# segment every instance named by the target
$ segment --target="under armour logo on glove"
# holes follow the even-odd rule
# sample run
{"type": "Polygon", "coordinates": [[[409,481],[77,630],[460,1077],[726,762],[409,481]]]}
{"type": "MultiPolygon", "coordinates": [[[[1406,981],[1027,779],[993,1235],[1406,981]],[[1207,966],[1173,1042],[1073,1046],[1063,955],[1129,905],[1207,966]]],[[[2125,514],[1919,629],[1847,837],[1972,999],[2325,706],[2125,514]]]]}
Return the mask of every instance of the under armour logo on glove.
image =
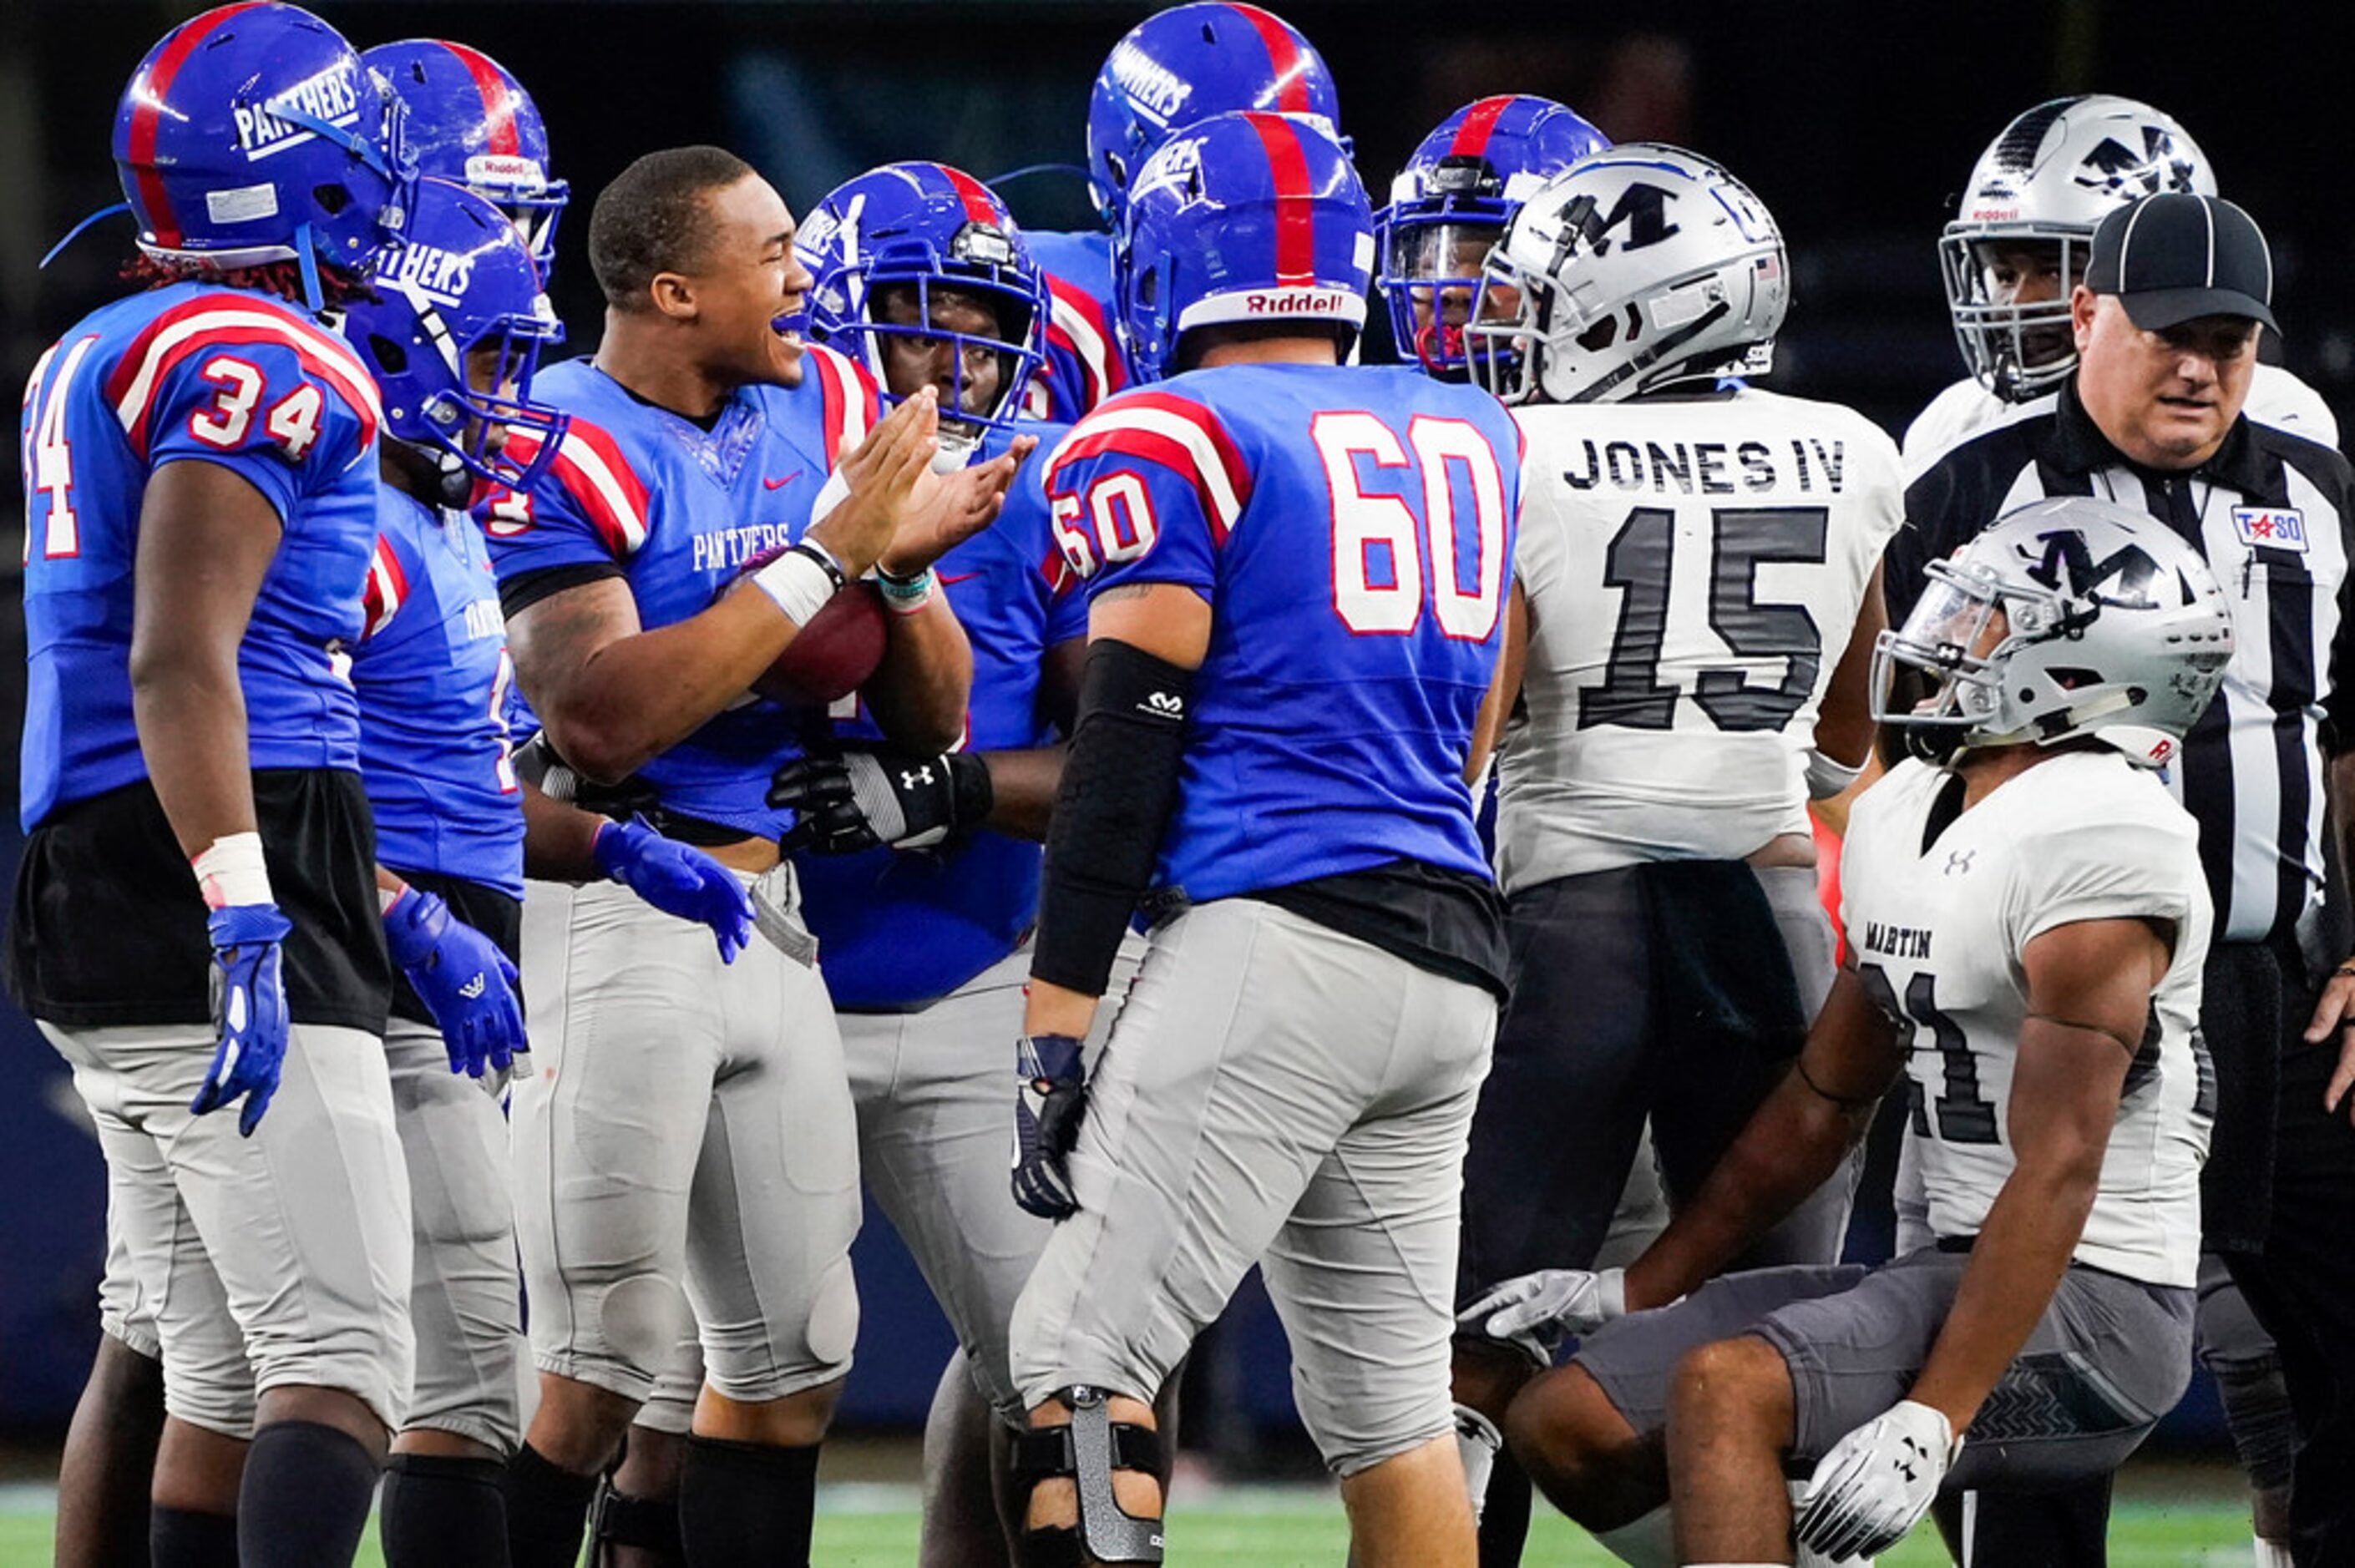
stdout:
{"type": "Polygon", "coordinates": [[[1962,1442],[1952,1436],[1947,1416],[1934,1408],[1906,1400],[1843,1437],[1822,1458],[1797,1500],[1795,1531],[1798,1543],[1834,1560],[1873,1556],[1900,1542],[1927,1511],[1962,1442]]]}
{"type": "Polygon", "coordinates": [[[911,790],[922,786],[931,786],[935,782],[932,768],[927,766],[912,770],[903,770],[900,775],[902,789],[911,790]]]}
{"type": "Polygon", "coordinates": [[[980,824],[991,809],[995,797],[987,765],[975,756],[956,752],[923,758],[897,751],[849,749],[840,755],[800,757],[778,770],[767,797],[771,806],[793,810],[796,821],[779,842],[784,853],[850,853],[885,844],[902,850],[929,848],[944,843],[959,830],[980,824]]]}

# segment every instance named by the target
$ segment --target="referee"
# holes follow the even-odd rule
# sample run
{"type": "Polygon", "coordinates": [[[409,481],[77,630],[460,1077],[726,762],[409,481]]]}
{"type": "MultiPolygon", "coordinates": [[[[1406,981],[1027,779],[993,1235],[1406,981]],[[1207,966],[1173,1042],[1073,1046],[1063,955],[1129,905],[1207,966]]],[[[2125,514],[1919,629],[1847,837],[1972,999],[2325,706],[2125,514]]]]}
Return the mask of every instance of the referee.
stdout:
{"type": "Polygon", "coordinates": [[[2094,495],[2144,509],[2200,547],[2234,603],[2237,648],[2220,696],[2189,735],[2166,779],[2200,825],[2202,860],[2217,916],[2206,974],[2201,1028],[2219,1070],[2218,1119],[2202,1189],[2206,1247],[2222,1255],[2279,1348],[2300,1432],[2291,1515],[2297,1564],[2355,1563],[2355,1129],[2324,1105],[2338,1053],[2305,1040],[2310,1024],[2326,1044],[2343,1016],[2355,1052],[2355,976],[2310,974],[2297,934],[2319,911],[2326,810],[2346,835],[2355,796],[2355,646],[2344,615],[2355,472],[2335,450],[2243,415],[2260,328],[2270,327],[2271,260],[2261,231],[2241,208],[2216,197],[2167,192],[2111,213],[2095,232],[2086,279],[2073,291],[2072,326],[2081,359],[2069,382],[1937,457],[1907,490],[1908,524],[1889,548],[1884,577],[1891,625],[1902,624],[1923,586],[1925,562],[1946,556],[1998,514],[2042,496],[2094,495]]]}

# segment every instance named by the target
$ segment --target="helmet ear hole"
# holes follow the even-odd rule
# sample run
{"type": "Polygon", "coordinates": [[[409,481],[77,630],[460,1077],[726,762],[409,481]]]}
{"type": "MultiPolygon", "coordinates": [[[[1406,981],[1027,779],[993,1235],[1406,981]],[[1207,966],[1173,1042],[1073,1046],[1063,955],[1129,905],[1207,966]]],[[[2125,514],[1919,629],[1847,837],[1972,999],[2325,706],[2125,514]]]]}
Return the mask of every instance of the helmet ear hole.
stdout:
{"type": "Polygon", "coordinates": [[[368,340],[371,355],[387,374],[398,376],[407,372],[407,355],[402,345],[380,334],[371,334],[368,340]]]}
{"type": "Polygon", "coordinates": [[[1618,318],[1614,315],[1599,320],[1577,335],[1574,341],[1583,349],[1591,353],[1599,353],[1608,349],[1616,339],[1618,327],[1618,318]]]}
{"type": "Polygon", "coordinates": [[[318,185],[313,188],[313,197],[329,217],[339,216],[352,202],[350,192],[341,185],[318,185]]]}

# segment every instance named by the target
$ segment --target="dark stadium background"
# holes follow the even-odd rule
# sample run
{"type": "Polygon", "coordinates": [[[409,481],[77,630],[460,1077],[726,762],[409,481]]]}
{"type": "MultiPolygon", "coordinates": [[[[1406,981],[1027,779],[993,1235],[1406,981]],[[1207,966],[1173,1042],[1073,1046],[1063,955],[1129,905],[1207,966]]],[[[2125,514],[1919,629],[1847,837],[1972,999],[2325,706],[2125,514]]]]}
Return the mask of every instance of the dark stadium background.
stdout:
{"type": "MultiPolygon", "coordinates": [[[[1934,241],[1977,154],[2014,112],[2059,93],[2100,90],[2144,98],[2178,115],[2274,241],[2286,365],[2320,388],[2345,421],[2355,410],[2355,227],[2348,197],[2348,88],[2339,53],[2314,34],[2325,7],[2099,3],[1942,5],[1799,0],[1733,5],[1293,2],[1277,7],[1316,42],[1337,77],[1347,130],[1379,204],[1393,170],[1429,128],[1458,104],[1495,90],[1543,92],[1579,107],[1615,139],[1668,139],[1711,154],[1750,184],[1780,219],[1795,262],[1796,295],[1774,387],[1853,403],[1893,432],[1960,369],[1943,310],[1934,241]]],[[[798,212],[838,180],[892,157],[941,157],[986,178],[1034,163],[1080,164],[1088,87],[1106,48],[1152,5],[1002,0],[932,4],[751,0],[704,5],[324,0],[315,6],[361,48],[408,36],[452,36],[487,50],[518,74],[540,103],[575,204],[560,232],[557,302],[580,352],[593,347],[601,315],[584,260],[588,207],[603,183],[640,152],[699,140],[728,144],[763,170],[798,212]]],[[[106,147],[117,94],[146,45],[199,5],[14,0],[0,10],[0,380],[20,387],[40,348],[110,291],[131,234],[120,218],[87,235],[44,273],[37,260],[76,218],[117,196],[106,147]]],[[[23,1018],[0,1001],[0,1431],[38,1441],[61,1426],[88,1363],[101,1249],[102,1172],[61,1065],[23,1018]]],[[[913,1427],[949,1340],[912,1267],[878,1221],[859,1244],[865,1326],[845,1420],[875,1427],[913,1427]]],[[[1297,1455],[1283,1346],[1264,1298],[1249,1290],[1194,1368],[1187,1435],[1237,1460],[1297,1455]]],[[[0,616],[0,696],[13,736],[23,699],[17,568],[23,499],[12,467],[0,504],[8,612],[0,616]]],[[[1077,177],[1047,172],[1005,186],[1018,217],[1035,228],[1080,227],[1091,217],[1077,177]]],[[[2212,1397],[2200,1384],[2168,1433],[2176,1441],[2222,1452],[2212,1397]]],[[[16,751],[0,747],[6,796],[0,866],[14,871],[16,751]]],[[[1853,1245],[1870,1254],[1881,1234],[1867,1213],[1853,1245]]]]}

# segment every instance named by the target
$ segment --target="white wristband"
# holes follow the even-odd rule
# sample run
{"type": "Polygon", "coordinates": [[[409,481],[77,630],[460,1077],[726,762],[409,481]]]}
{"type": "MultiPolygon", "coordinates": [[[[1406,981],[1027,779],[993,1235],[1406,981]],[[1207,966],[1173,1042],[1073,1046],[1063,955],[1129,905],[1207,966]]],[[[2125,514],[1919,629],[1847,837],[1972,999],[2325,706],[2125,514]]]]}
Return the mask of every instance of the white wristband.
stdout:
{"type": "Polygon", "coordinates": [[[249,832],[222,836],[192,860],[192,868],[207,907],[211,909],[274,903],[259,833],[249,832]]]}
{"type": "Polygon", "coordinates": [[[1806,775],[1810,799],[1819,800],[1836,797],[1852,786],[1864,770],[1864,763],[1852,766],[1841,763],[1811,747],[1806,753],[1806,775]]]}
{"type": "Polygon", "coordinates": [[[792,548],[756,572],[751,579],[797,627],[806,627],[836,593],[839,579],[809,552],[792,548]]]}

